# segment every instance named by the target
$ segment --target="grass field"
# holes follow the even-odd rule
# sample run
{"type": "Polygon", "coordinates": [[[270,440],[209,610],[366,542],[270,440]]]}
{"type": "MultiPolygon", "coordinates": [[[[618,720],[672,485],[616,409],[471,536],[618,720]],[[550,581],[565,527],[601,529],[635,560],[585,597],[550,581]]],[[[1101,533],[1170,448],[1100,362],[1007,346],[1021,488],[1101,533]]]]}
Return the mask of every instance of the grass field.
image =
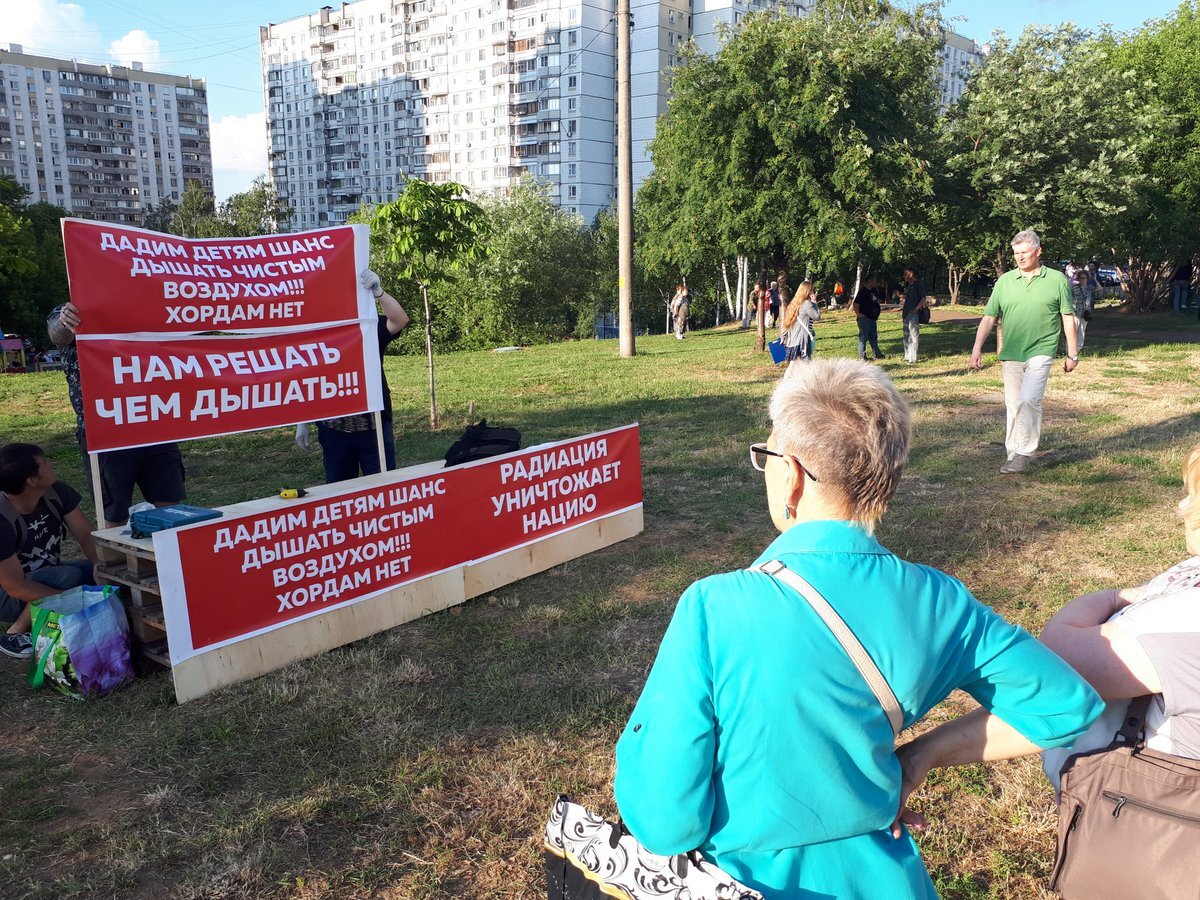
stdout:
{"type": "MultiPolygon", "coordinates": [[[[450,610],[178,707],[168,677],[159,673],[96,703],[77,704],[27,688],[21,663],[0,658],[0,880],[10,897],[542,897],[539,831],[558,790],[611,814],[612,752],[679,592],[697,577],[746,565],[773,537],[759,476],[747,463],[746,444],[766,437],[765,401],[778,376],[746,331],[720,330],[640,339],[636,359],[619,360],[613,340],[439,358],[442,431],[429,432],[422,360],[388,357],[401,465],[440,458],[465,423],[469,404],[494,424],[517,426],[529,445],[638,421],[642,425],[646,526],[643,535],[450,610]]],[[[915,409],[916,435],[908,469],[879,534],[884,544],[907,558],[945,568],[1010,619],[1036,630],[1066,599],[1092,589],[1138,583],[1186,555],[1174,507],[1181,493],[1180,464],[1200,425],[1200,329],[1193,317],[1129,317],[1105,307],[1094,322],[1078,372],[1054,371],[1047,394],[1042,460],[1026,477],[1000,477],[1004,414],[999,366],[966,374],[972,318],[924,327],[918,366],[901,362],[898,315],[880,320],[886,368],[915,409]]],[[[1053,852],[1053,801],[1035,760],[938,773],[915,802],[936,823],[919,843],[944,898],[1040,898],[1053,852]]],[[[319,455],[299,452],[288,429],[186,444],[190,500],[210,506],[245,500],[321,480],[319,455]]],[[[29,440],[46,446],[65,480],[83,485],[63,376],[48,373],[0,378],[0,440],[29,440]]],[[[818,326],[818,355],[855,355],[853,318],[837,311],[818,326]]],[[[954,696],[929,718],[935,722],[965,705],[954,696]]]]}

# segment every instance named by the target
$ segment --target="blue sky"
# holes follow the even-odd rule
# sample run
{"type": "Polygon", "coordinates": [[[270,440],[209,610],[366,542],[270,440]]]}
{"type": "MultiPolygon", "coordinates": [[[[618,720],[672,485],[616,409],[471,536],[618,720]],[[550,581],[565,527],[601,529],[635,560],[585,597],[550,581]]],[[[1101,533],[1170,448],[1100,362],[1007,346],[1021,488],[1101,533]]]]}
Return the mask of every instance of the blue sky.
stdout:
{"type": "MultiPolygon", "coordinates": [[[[255,175],[265,172],[266,156],[258,49],[258,26],[311,12],[336,0],[222,0],[165,3],[160,0],[80,0],[76,4],[54,0],[5,0],[0,26],[0,44],[19,43],[27,52],[99,62],[143,61],[147,69],[203,77],[209,82],[209,111],[212,122],[216,192],[219,199],[246,188],[255,175]]],[[[1023,4],[1001,3],[996,0],[947,0],[944,11],[953,29],[982,43],[998,28],[1015,37],[1029,24],[1055,24],[1069,20],[1085,28],[1107,23],[1122,31],[1138,27],[1147,17],[1165,17],[1178,6],[1174,0],[1147,0],[1138,4],[1115,0],[1032,0],[1023,4]]]]}

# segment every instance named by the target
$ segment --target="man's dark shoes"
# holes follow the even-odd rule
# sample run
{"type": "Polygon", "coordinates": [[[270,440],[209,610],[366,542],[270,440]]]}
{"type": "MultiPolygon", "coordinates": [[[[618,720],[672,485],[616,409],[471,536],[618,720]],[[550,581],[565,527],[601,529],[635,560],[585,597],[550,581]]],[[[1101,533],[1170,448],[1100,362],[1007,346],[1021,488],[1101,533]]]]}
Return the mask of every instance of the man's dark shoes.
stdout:
{"type": "Polygon", "coordinates": [[[32,654],[32,642],[28,633],[6,633],[0,637],[0,652],[10,657],[21,659],[29,658],[32,654]]]}

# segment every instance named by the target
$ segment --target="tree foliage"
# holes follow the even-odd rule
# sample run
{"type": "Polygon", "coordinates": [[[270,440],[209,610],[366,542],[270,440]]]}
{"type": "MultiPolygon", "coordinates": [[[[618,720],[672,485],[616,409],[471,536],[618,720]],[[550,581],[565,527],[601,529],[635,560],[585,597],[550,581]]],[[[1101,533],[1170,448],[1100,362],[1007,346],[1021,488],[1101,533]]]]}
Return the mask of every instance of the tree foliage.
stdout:
{"type": "Polygon", "coordinates": [[[1112,219],[1111,252],[1121,264],[1135,312],[1166,303],[1167,282],[1176,262],[1193,256],[1200,243],[1200,220],[1194,215],[1200,200],[1200,73],[1194,63],[1200,51],[1200,7],[1194,0],[1182,4],[1170,18],[1150,22],[1120,44],[1113,52],[1113,64],[1137,77],[1137,100],[1147,109],[1157,111],[1153,138],[1142,154],[1147,178],[1141,189],[1138,202],[1112,219]]]}
{"type": "Polygon", "coordinates": [[[454,268],[457,277],[451,289],[436,291],[455,333],[457,345],[468,348],[558,340],[572,335],[581,319],[590,322],[594,242],[582,219],[556,206],[543,187],[531,180],[522,180],[506,198],[487,198],[481,204],[488,225],[480,246],[485,252],[459,261],[454,268]]]}
{"type": "Polygon", "coordinates": [[[23,334],[37,344],[47,344],[45,320],[51,310],[69,298],[61,235],[60,219],[68,214],[60,207],[42,202],[26,204],[27,192],[13,182],[0,179],[0,324],[6,331],[23,334]]]}
{"type": "Polygon", "coordinates": [[[783,282],[793,260],[825,270],[846,270],[862,259],[897,257],[906,247],[908,229],[921,199],[931,191],[927,147],[934,123],[935,99],[931,73],[941,31],[936,8],[920,7],[911,14],[872,0],[819,1],[810,17],[798,18],[775,13],[750,15],[712,59],[692,50],[675,73],[672,98],[651,148],[656,170],[638,194],[648,228],[640,243],[653,264],[668,263],[687,269],[714,247],[727,257],[739,254],[769,261],[783,282]]]}
{"type": "Polygon", "coordinates": [[[1061,259],[1093,255],[1113,245],[1112,225],[1117,215],[1143,211],[1142,195],[1149,179],[1144,160],[1166,111],[1158,104],[1146,102],[1138,74],[1114,62],[1115,37],[1106,32],[1094,34],[1069,26],[1028,28],[1015,43],[998,36],[985,63],[973,73],[961,101],[946,114],[939,136],[939,158],[944,160],[934,227],[954,229],[945,255],[956,264],[971,270],[989,247],[998,273],[1007,266],[1007,245],[1016,232],[1030,227],[1041,234],[1051,257],[1061,259]]]}
{"type": "Polygon", "coordinates": [[[372,241],[379,246],[399,277],[411,280],[421,291],[424,312],[426,353],[428,362],[431,428],[438,427],[434,370],[433,320],[429,294],[429,287],[456,281],[458,270],[483,258],[487,250],[482,240],[488,230],[485,210],[467,197],[466,187],[453,182],[434,184],[411,178],[398,199],[376,209],[372,218],[372,241]]]}
{"type": "Polygon", "coordinates": [[[142,227],[149,230],[166,233],[171,233],[174,217],[180,207],[169,198],[164,196],[157,203],[146,208],[143,214],[142,227]]]}
{"type": "MultiPolygon", "coordinates": [[[[218,205],[197,182],[189,182],[179,204],[174,210],[168,228],[154,228],[190,238],[247,237],[275,233],[286,226],[291,216],[291,210],[277,195],[273,185],[262,175],[256,177],[247,191],[235,193],[218,205]]],[[[160,224],[166,212],[165,201],[147,211],[147,220],[160,224]]]]}
{"type": "Polygon", "coordinates": [[[209,238],[230,236],[228,227],[216,216],[216,208],[214,199],[198,182],[192,181],[187,184],[179,205],[172,218],[170,232],[183,237],[192,238],[209,238]]]}
{"type": "Polygon", "coordinates": [[[228,228],[231,235],[244,237],[275,233],[287,225],[292,215],[290,207],[279,198],[272,183],[263,174],[255,178],[247,191],[235,193],[221,203],[217,211],[217,216],[228,228]]]}

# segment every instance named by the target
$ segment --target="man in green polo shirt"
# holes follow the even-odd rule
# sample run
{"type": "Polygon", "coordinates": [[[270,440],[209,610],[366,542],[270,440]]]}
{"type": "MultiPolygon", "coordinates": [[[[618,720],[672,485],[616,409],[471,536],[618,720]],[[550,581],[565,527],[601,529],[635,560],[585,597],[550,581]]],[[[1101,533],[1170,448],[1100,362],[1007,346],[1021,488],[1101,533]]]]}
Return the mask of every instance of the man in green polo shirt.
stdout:
{"type": "Polygon", "coordinates": [[[997,281],[978,327],[970,362],[971,368],[978,370],[982,364],[983,347],[998,318],[1003,320],[1004,338],[999,357],[1002,363],[1007,417],[1006,442],[1007,460],[999,471],[1005,474],[1025,472],[1038,447],[1042,420],[1042,404],[1049,373],[1058,350],[1060,334],[1065,334],[1067,353],[1064,369],[1069,373],[1078,366],[1078,352],[1069,284],[1062,272],[1042,266],[1040,237],[1033,230],[1018,232],[1011,243],[1018,268],[1004,273],[997,281]]]}

